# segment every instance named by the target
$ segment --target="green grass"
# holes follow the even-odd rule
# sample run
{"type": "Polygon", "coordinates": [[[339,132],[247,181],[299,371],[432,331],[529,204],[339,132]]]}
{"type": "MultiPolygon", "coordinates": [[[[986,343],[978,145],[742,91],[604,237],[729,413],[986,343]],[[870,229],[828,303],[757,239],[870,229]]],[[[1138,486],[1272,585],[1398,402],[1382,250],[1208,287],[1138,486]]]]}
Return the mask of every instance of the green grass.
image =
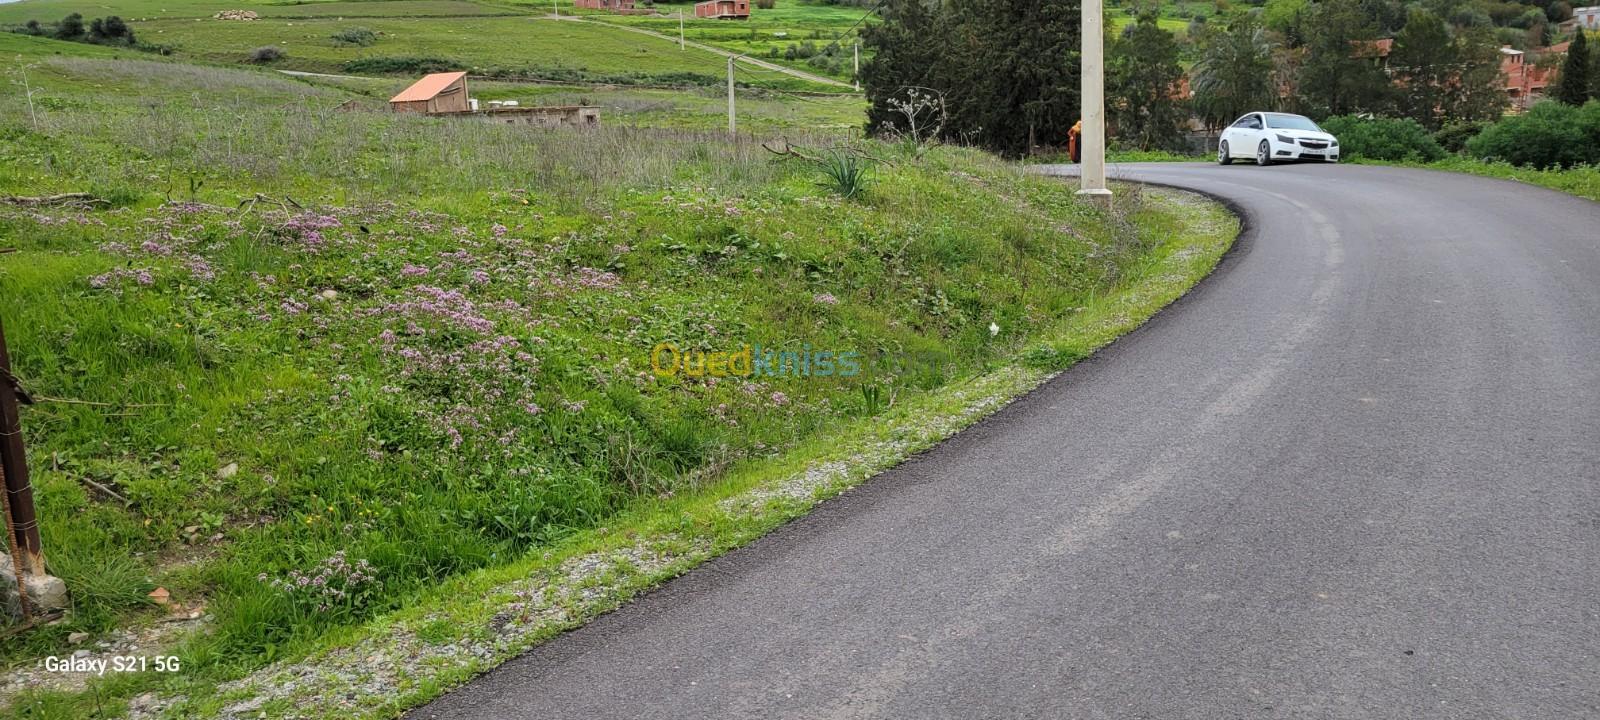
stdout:
{"type": "Polygon", "coordinates": [[[363,2],[340,0],[293,2],[265,2],[258,0],[118,0],[109,3],[104,0],[24,0],[0,5],[0,24],[19,24],[28,20],[37,20],[43,23],[54,22],[75,11],[88,18],[118,15],[128,20],[177,19],[208,19],[221,10],[250,10],[263,17],[282,18],[327,17],[374,17],[461,16],[518,13],[515,9],[464,0],[374,0],[363,2]]]}
{"type": "MultiPolygon", "coordinates": [[[[79,603],[66,622],[3,641],[0,665],[19,672],[41,655],[67,652],[67,633],[155,623],[161,611],[139,599],[158,584],[187,606],[203,602],[215,620],[179,648],[183,673],[107,676],[89,694],[30,692],[11,706],[15,717],[91,717],[146,690],[188,695],[193,714],[216,710],[230,681],[282,661],[379,636],[395,622],[414,622],[425,643],[474,629],[406,613],[472,614],[490,594],[455,594],[618,540],[615,527],[644,535],[671,527],[687,546],[684,563],[747,540],[803,507],[778,502],[770,512],[726,514],[715,501],[899,429],[894,446],[853,460],[869,471],[915,450],[1134,326],[1205,273],[1232,235],[1225,214],[1208,203],[1126,194],[1113,215],[1076,201],[1072,188],[971,150],[943,147],[924,154],[870,142],[852,145],[865,168],[864,193],[843,200],[816,167],[713,132],[614,125],[595,131],[555,131],[331,109],[364,88],[295,80],[266,71],[52,56],[54,44],[8,40],[28,53],[38,118],[15,93],[0,98],[0,195],[88,191],[113,201],[105,210],[0,208],[0,285],[0,303],[17,373],[35,393],[103,405],[44,402],[25,411],[46,546],[79,603]],[[650,348],[662,340],[711,351],[763,347],[860,352],[867,372],[847,377],[663,378],[650,370],[650,348]],[[377,583],[348,579],[349,596],[326,602],[272,584],[324,565],[337,551],[370,563],[377,583]],[[110,501],[85,481],[112,488],[130,503],[110,501]]],[[[583,617],[662,577],[660,567],[616,572],[601,603],[573,607],[583,617]]],[[[792,142],[844,148],[854,133],[790,132],[792,142]]],[[[418,700],[463,677],[457,666],[405,691],[418,700]]]]}
{"type": "MultiPolygon", "coordinates": [[[[559,22],[542,18],[504,17],[496,18],[360,18],[359,25],[379,33],[378,41],[369,47],[341,46],[330,38],[336,32],[357,23],[333,19],[241,22],[164,20],[132,24],[143,41],[174,47],[175,56],[220,63],[245,63],[254,48],[270,45],[284,49],[287,58],[273,63],[272,68],[332,73],[345,72],[344,64],[357,59],[381,57],[436,57],[459,63],[476,74],[617,83],[694,84],[715,85],[725,77],[725,59],[701,49],[679,49],[671,42],[590,23],[559,22]]],[[[824,86],[780,74],[749,78],[749,84],[795,90],[828,90],[824,86]]]]}
{"type": "Polygon", "coordinates": [[[1557,169],[1545,170],[1518,167],[1505,163],[1488,163],[1464,157],[1455,157],[1432,163],[1388,163],[1370,162],[1374,164],[1400,165],[1457,172],[1519,181],[1552,189],[1600,202],[1600,167],[1579,167],[1562,170],[1557,169]]]}
{"type": "Polygon", "coordinates": [[[735,21],[694,18],[692,3],[657,3],[661,16],[628,16],[596,13],[586,16],[590,19],[645,28],[676,37],[679,31],[678,11],[685,13],[684,32],[686,39],[749,55],[805,71],[848,81],[853,75],[851,51],[856,38],[857,23],[868,24],[876,21],[876,16],[868,16],[868,8],[807,3],[789,0],[770,10],[755,8],[749,20],[735,21]],[[804,58],[789,59],[784,53],[791,45],[798,49],[808,44],[819,50],[838,42],[836,61],[811,63],[804,58]]]}

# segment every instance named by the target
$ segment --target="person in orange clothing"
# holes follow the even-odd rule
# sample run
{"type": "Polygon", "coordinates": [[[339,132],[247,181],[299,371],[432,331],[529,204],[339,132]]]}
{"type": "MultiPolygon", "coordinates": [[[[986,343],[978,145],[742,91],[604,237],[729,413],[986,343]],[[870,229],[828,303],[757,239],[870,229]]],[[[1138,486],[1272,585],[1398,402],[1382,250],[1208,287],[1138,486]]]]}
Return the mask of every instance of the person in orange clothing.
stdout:
{"type": "Polygon", "coordinates": [[[1072,163],[1080,163],[1080,146],[1079,142],[1081,134],[1081,119],[1073,125],[1069,131],[1069,155],[1072,163]]]}

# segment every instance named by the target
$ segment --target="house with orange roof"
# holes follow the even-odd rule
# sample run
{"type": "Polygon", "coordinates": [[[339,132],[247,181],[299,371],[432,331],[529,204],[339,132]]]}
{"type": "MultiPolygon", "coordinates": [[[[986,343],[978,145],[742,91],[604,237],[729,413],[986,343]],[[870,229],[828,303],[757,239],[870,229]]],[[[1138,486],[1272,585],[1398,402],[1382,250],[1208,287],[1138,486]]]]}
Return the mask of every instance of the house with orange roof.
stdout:
{"type": "Polygon", "coordinates": [[[429,73],[390,99],[391,109],[397,112],[412,112],[425,114],[466,113],[473,109],[469,100],[465,72],[429,73]]]}
{"type": "Polygon", "coordinates": [[[1548,87],[1555,82],[1556,69],[1538,62],[1538,57],[1546,54],[1565,55],[1569,43],[1566,42],[1535,50],[1533,55],[1506,45],[1501,48],[1501,73],[1512,110],[1517,111],[1526,110],[1545,96],[1548,87]]]}

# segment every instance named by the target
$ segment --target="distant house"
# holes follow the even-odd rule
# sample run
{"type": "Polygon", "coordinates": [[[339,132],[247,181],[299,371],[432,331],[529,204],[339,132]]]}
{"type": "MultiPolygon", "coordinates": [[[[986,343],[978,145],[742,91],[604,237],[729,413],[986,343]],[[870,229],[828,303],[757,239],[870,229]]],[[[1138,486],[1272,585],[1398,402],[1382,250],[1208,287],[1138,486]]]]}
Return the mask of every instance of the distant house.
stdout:
{"type": "Polygon", "coordinates": [[[1574,8],[1572,18],[1580,26],[1590,31],[1600,30],[1600,6],[1574,8]]]}
{"type": "Polygon", "coordinates": [[[696,17],[722,19],[748,19],[750,15],[750,7],[749,0],[705,0],[694,5],[696,17]]]}
{"type": "Polygon", "coordinates": [[[635,0],[574,0],[574,7],[599,10],[627,11],[635,10],[635,0]]]}
{"type": "Polygon", "coordinates": [[[1387,67],[1388,58],[1393,48],[1394,40],[1390,38],[1383,38],[1375,40],[1365,41],[1352,41],[1352,57],[1372,60],[1381,67],[1387,67]]]}
{"type": "Polygon", "coordinates": [[[398,112],[414,112],[432,115],[437,114],[470,112],[473,108],[469,102],[465,71],[428,74],[389,100],[392,110],[398,112]]]}
{"type": "MultiPolygon", "coordinates": [[[[1525,110],[1543,98],[1549,85],[1553,83],[1555,72],[1551,69],[1531,60],[1527,53],[1505,46],[1500,49],[1501,57],[1501,73],[1512,110],[1517,111],[1525,110]]],[[[1565,54],[1567,42],[1538,50],[1541,53],[1565,54]]]]}

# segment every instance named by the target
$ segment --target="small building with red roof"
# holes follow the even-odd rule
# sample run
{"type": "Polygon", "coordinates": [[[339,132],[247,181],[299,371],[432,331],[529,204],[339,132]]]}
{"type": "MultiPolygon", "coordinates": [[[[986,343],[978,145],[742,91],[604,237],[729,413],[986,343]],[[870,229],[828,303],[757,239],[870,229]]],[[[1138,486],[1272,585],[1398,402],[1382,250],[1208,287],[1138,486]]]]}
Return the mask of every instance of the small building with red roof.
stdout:
{"type": "Polygon", "coordinates": [[[412,112],[425,114],[464,113],[471,112],[466,81],[466,71],[428,74],[390,99],[391,109],[397,112],[412,112]]]}

